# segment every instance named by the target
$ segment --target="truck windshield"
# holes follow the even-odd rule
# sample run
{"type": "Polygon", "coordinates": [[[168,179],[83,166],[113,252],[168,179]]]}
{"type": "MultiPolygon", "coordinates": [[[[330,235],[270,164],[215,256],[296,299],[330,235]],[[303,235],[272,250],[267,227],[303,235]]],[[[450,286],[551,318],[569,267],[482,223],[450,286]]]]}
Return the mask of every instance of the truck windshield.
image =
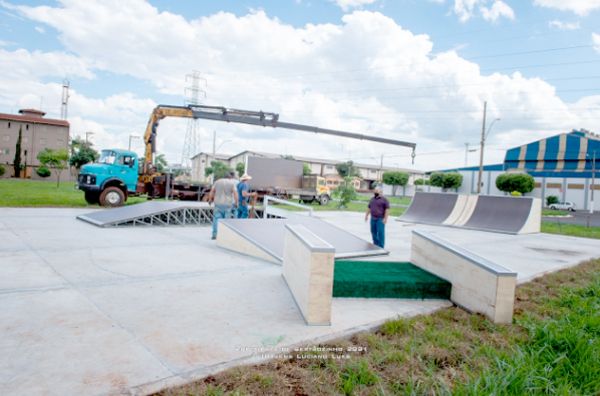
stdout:
{"type": "Polygon", "coordinates": [[[103,150],[98,161],[98,163],[103,164],[111,164],[111,165],[115,163],[116,155],[117,154],[113,151],[107,150],[103,150]]]}

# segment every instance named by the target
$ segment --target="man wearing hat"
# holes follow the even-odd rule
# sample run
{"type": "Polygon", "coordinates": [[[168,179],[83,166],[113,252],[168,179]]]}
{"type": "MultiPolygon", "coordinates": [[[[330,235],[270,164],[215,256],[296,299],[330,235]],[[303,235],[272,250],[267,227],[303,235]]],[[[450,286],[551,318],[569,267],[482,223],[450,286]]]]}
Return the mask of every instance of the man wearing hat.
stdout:
{"type": "Polygon", "coordinates": [[[237,218],[248,218],[249,214],[248,210],[250,198],[257,196],[256,192],[249,192],[249,186],[248,181],[252,179],[251,175],[245,174],[240,178],[240,182],[237,186],[238,203],[237,214],[237,218]]]}

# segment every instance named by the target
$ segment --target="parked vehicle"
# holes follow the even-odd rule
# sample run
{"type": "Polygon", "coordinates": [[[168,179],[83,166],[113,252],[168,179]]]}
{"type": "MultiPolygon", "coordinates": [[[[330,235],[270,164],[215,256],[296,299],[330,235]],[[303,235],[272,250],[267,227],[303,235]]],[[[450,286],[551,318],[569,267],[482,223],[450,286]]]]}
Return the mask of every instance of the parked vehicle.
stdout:
{"type": "Polygon", "coordinates": [[[555,210],[564,210],[573,212],[576,211],[575,206],[572,202],[566,201],[567,202],[562,202],[554,203],[549,206],[550,209],[555,210]]]}
{"type": "Polygon", "coordinates": [[[300,161],[276,158],[248,157],[246,167],[247,172],[254,178],[250,181],[250,186],[252,190],[257,192],[259,196],[271,195],[284,199],[296,199],[302,202],[307,203],[317,202],[321,205],[327,205],[331,198],[330,191],[326,183],[325,178],[317,175],[303,175],[303,165],[300,161]]]}

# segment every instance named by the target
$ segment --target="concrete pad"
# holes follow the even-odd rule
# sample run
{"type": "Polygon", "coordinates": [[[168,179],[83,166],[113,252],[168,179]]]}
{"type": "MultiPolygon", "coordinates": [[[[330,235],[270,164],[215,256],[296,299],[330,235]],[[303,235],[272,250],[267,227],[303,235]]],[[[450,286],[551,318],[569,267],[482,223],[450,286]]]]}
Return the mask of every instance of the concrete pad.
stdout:
{"type": "MultiPolygon", "coordinates": [[[[102,395],[123,392],[144,394],[168,385],[180,384],[238,364],[261,361],[264,357],[254,354],[253,347],[281,347],[327,340],[376,326],[391,318],[429,313],[451,304],[447,301],[345,299],[333,298],[331,327],[306,327],[281,274],[282,268],[267,262],[218,248],[210,236],[209,227],[133,228],[102,229],[77,220],[75,216],[90,209],[22,209],[0,208],[0,230],[6,238],[0,242],[0,395],[71,394],[102,395]]],[[[430,226],[412,226],[390,220],[387,226],[387,248],[392,255],[381,259],[407,261],[410,255],[410,234],[413,229],[424,229],[519,273],[520,282],[600,255],[600,241],[541,234],[533,235],[508,235],[430,226]]],[[[362,238],[370,240],[369,228],[361,213],[318,212],[317,216],[362,238]]]]}
{"type": "Polygon", "coordinates": [[[0,395],[71,394],[105,395],[119,393],[144,394],[168,385],[180,384],[239,364],[259,361],[266,358],[254,352],[261,347],[282,347],[331,339],[375,326],[391,318],[429,313],[451,304],[447,301],[334,299],[331,313],[333,326],[307,328],[281,275],[281,266],[218,248],[211,239],[209,227],[135,228],[104,229],[78,221],[74,217],[90,209],[18,209],[0,208],[0,229],[7,234],[0,247],[0,395]]]}

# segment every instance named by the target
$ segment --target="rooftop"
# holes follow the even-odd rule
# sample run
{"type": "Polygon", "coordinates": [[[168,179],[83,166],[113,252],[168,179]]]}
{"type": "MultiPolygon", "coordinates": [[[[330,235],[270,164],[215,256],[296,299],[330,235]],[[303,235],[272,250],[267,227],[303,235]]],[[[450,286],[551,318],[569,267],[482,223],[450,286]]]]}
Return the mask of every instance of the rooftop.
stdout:
{"type": "Polygon", "coordinates": [[[42,124],[67,127],[71,126],[68,121],[64,120],[54,119],[48,118],[44,118],[45,112],[35,109],[23,109],[19,110],[20,115],[14,114],[0,113],[0,120],[13,121],[36,124],[42,124]]]}

